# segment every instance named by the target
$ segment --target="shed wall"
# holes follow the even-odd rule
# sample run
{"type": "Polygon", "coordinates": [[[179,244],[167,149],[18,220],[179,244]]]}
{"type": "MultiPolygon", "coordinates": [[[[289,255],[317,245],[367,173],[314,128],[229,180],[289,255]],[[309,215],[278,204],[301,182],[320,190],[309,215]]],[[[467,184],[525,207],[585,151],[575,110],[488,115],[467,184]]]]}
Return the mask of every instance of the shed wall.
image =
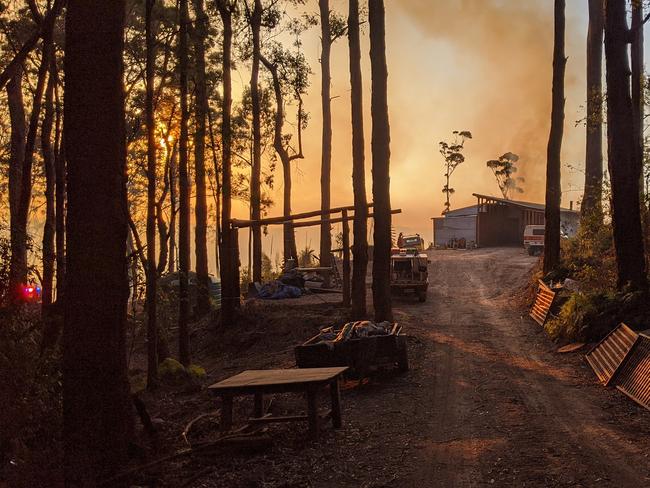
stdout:
{"type": "Polygon", "coordinates": [[[435,218],[433,219],[434,227],[434,242],[435,246],[448,246],[452,240],[464,239],[468,244],[476,241],[477,217],[474,215],[464,215],[466,216],[435,218]]]}

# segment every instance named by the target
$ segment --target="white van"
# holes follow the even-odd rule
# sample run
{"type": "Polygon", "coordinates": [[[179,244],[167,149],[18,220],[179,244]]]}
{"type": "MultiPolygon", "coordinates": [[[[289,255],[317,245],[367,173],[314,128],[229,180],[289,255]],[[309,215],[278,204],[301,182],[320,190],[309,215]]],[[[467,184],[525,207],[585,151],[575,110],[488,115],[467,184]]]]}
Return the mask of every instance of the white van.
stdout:
{"type": "Polygon", "coordinates": [[[530,256],[541,254],[544,248],[545,226],[543,225],[527,225],[524,230],[523,242],[524,246],[530,256]]]}

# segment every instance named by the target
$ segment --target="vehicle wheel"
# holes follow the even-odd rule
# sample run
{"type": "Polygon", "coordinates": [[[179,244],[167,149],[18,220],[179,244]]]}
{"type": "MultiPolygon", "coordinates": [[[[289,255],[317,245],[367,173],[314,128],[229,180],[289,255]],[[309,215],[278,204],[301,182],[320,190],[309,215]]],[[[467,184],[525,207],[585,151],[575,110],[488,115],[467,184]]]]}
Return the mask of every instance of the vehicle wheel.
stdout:
{"type": "Polygon", "coordinates": [[[536,253],[535,248],[531,246],[529,247],[528,248],[528,253],[530,256],[534,256],[536,253]]]}

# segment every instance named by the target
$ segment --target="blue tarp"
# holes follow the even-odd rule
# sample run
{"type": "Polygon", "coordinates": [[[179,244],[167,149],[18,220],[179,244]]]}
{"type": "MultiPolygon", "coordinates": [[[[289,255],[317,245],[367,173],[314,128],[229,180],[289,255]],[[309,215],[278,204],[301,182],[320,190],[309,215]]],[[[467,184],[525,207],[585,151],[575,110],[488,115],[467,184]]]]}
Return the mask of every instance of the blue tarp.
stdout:
{"type": "Polygon", "coordinates": [[[300,288],[293,286],[284,284],[278,281],[270,283],[267,283],[261,286],[257,297],[263,299],[279,299],[298,298],[303,294],[300,288]]]}

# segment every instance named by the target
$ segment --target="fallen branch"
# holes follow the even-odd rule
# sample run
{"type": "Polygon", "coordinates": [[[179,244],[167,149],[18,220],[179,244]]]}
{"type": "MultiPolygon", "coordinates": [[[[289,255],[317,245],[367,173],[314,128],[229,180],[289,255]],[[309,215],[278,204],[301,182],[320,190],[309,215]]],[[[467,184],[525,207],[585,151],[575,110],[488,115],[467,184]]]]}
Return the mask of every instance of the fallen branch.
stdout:
{"type": "Polygon", "coordinates": [[[179,450],[172,454],[122,472],[108,479],[99,482],[98,487],[109,486],[118,482],[123,481],[137,474],[162,464],[190,454],[199,453],[221,448],[230,453],[235,452],[254,452],[266,449],[271,446],[272,440],[270,436],[266,435],[257,435],[257,431],[250,434],[237,433],[224,436],[215,440],[198,443],[191,447],[179,450]]]}
{"type": "Polygon", "coordinates": [[[182,433],[182,437],[187,445],[191,447],[193,445],[189,441],[187,436],[192,426],[198,421],[204,418],[216,416],[220,414],[220,409],[212,412],[204,413],[192,419],[186,426],[182,433]]]}

